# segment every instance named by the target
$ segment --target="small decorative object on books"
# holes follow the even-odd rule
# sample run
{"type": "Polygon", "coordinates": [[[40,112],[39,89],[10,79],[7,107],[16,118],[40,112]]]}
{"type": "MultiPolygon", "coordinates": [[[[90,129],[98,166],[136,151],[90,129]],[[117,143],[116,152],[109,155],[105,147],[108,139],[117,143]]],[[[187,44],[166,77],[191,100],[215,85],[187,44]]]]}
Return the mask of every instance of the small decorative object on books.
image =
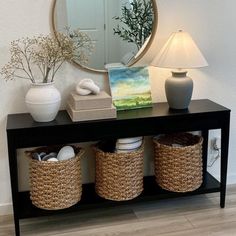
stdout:
{"type": "Polygon", "coordinates": [[[40,122],[45,122],[52,121],[55,117],[60,107],[61,100],[61,96],[58,90],[53,86],[55,75],[65,61],[69,61],[78,60],[84,63],[89,59],[87,55],[92,49],[92,44],[90,38],[85,34],[77,30],[70,31],[69,28],[67,33],[57,33],[57,39],[51,35],[41,36],[30,38],[23,38],[12,42],[10,50],[11,54],[10,60],[2,69],[1,74],[3,74],[5,80],[9,80],[15,78],[26,79],[32,82],[32,86],[27,93],[25,99],[26,105],[34,120],[40,122]]]}
{"type": "Polygon", "coordinates": [[[74,121],[83,121],[90,120],[105,119],[116,118],[116,109],[112,104],[112,100],[110,95],[108,95],[105,91],[101,91],[101,92],[95,95],[94,94],[84,95],[80,95],[75,92],[77,91],[72,91],[69,97],[67,107],[67,111],[73,122],[74,121]]]}
{"type": "Polygon", "coordinates": [[[80,95],[85,96],[83,95],[95,94],[99,94],[100,90],[99,86],[96,85],[92,79],[83,79],[77,84],[76,88],[76,92],[80,95]]]}
{"type": "Polygon", "coordinates": [[[133,68],[113,68],[108,70],[110,86],[112,95],[113,103],[118,110],[122,110],[133,109],[152,106],[151,88],[149,81],[149,75],[148,68],[144,67],[135,67],[133,68]]]}

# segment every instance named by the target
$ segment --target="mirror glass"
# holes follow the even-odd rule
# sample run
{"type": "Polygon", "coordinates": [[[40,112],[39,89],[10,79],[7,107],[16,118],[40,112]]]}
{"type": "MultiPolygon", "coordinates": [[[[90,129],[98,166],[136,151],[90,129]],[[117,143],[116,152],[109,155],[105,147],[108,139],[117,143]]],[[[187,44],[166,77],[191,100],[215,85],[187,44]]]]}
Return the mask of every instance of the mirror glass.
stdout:
{"type": "MultiPolygon", "coordinates": [[[[127,66],[131,65],[138,61],[145,53],[153,40],[157,24],[157,17],[156,0],[54,0],[52,10],[52,25],[54,33],[59,32],[57,31],[64,32],[69,28],[71,32],[78,29],[90,37],[93,48],[89,55],[88,62],[81,66],[88,69],[101,72],[105,71],[110,67],[126,65],[127,66]]],[[[75,64],[79,64],[76,60],[75,64]]]]}

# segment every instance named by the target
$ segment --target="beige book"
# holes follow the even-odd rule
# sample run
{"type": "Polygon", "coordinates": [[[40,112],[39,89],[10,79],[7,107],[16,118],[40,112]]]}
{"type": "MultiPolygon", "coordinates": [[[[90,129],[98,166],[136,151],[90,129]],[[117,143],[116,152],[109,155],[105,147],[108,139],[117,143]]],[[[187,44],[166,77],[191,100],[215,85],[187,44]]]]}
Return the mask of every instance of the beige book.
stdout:
{"type": "Polygon", "coordinates": [[[85,110],[74,110],[71,105],[69,102],[66,109],[73,122],[80,121],[96,120],[107,119],[116,118],[116,108],[112,105],[111,104],[110,108],[91,109],[85,110]]]}
{"type": "Polygon", "coordinates": [[[74,91],[70,94],[69,98],[69,102],[74,110],[86,110],[95,109],[106,108],[110,108],[112,104],[112,100],[111,96],[106,93],[105,91],[101,91],[99,94],[95,95],[84,95],[86,96],[79,95],[74,91]]]}

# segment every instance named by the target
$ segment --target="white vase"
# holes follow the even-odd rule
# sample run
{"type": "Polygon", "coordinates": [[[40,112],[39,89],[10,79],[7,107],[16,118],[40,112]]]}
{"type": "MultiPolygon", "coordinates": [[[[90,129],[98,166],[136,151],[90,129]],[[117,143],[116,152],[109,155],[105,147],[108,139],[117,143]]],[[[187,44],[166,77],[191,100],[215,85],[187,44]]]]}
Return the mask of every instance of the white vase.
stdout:
{"type": "Polygon", "coordinates": [[[35,83],[31,84],[31,88],[28,91],[25,97],[25,100],[28,110],[32,116],[35,121],[40,122],[48,122],[54,120],[59,110],[61,102],[61,96],[59,91],[54,87],[54,83],[53,82],[51,83],[35,83]]]}

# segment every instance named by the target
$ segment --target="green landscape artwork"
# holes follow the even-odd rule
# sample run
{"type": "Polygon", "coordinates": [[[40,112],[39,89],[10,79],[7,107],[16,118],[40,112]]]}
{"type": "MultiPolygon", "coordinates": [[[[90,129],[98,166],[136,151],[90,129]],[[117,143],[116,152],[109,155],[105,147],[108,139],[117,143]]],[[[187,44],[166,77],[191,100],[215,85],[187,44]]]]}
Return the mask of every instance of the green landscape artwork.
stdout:
{"type": "Polygon", "coordinates": [[[113,103],[117,110],[123,110],[140,108],[153,106],[152,105],[151,89],[149,81],[149,72],[147,67],[135,67],[131,68],[112,68],[108,70],[110,87],[112,96],[113,103]]]}

